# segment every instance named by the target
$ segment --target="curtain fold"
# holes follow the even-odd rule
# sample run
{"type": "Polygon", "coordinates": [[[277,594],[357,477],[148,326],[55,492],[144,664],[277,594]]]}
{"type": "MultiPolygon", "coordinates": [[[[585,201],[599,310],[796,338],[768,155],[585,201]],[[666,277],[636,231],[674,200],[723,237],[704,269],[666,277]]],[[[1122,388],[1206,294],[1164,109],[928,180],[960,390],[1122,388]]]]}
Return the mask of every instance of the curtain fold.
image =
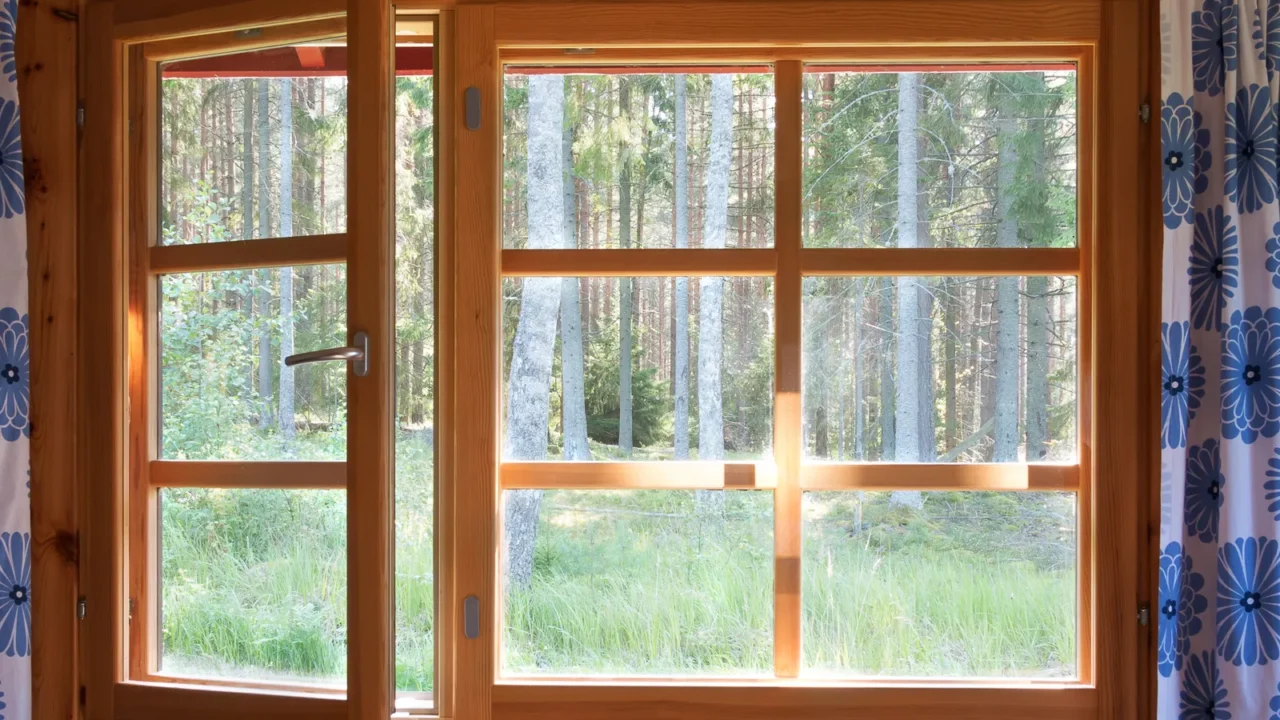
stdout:
{"type": "Polygon", "coordinates": [[[1157,618],[1159,719],[1280,720],[1280,421],[1280,198],[1277,194],[1277,103],[1280,99],[1280,0],[1162,0],[1160,20],[1162,59],[1162,208],[1164,221],[1161,396],[1162,500],[1157,618]]]}

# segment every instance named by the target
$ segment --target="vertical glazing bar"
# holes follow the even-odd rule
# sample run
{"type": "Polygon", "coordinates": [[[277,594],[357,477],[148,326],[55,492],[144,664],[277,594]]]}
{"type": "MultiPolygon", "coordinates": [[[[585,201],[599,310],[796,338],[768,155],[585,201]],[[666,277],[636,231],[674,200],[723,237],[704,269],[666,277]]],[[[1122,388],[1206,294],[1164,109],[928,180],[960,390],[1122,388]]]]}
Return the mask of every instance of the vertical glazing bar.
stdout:
{"type": "Polygon", "coordinates": [[[775,68],[776,116],[776,237],[778,264],[775,285],[776,318],[774,450],[778,473],[774,510],[775,530],[775,637],[774,664],[777,677],[795,677],[799,674],[801,653],[801,495],[799,483],[801,452],[801,278],[800,274],[802,153],[801,136],[801,86],[803,66],[799,61],[779,61],[775,68]]]}
{"type": "Polygon", "coordinates": [[[492,716],[492,690],[498,646],[497,523],[499,500],[497,484],[499,422],[497,393],[500,352],[499,317],[499,250],[498,219],[500,96],[500,73],[494,36],[495,9],[492,5],[461,5],[455,11],[453,115],[443,121],[453,125],[454,155],[454,181],[455,312],[454,317],[454,447],[466,449],[453,455],[454,519],[454,585],[450,601],[460,615],[466,596],[479,599],[478,637],[464,638],[462,623],[454,622],[454,718],[486,720],[492,716]],[[467,88],[475,88],[480,94],[479,128],[465,128],[462,99],[467,88]]]}
{"type": "Polygon", "coordinates": [[[387,720],[393,710],[393,565],[392,524],[394,375],[393,119],[392,89],[393,83],[392,14],[388,0],[348,0],[348,145],[347,149],[348,245],[348,343],[352,345],[356,331],[369,334],[368,372],[359,377],[349,366],[347,376],[348,398],[348,699],[350,720],[387,720]]]}

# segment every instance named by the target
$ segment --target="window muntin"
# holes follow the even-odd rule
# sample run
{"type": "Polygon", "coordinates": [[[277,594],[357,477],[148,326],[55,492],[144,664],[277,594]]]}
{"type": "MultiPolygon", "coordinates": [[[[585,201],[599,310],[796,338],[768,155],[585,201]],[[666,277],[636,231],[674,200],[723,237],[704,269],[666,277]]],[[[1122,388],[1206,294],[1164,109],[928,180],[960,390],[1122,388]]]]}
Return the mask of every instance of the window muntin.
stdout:
{"type": "Polygon", "coordinates": [[[172,245],[342,233],[346,227],[346,101],[345,48],[339,39],[165,63],[159,85],[160,135],[157,147],[160,159],[159,206],[160,230],[158,244],[172,245]],[[294,178],[289,212],[284,213],[282,171],[294,178]],[[292,96],[287,108],[280,95],[286,88],[292,96]],[[289,112],[294,122],[282,126],[282,112],[289,112]]]}
{"type": "Polygon", "coordinates": [[[1075,277],[966,277],[863,277],[807,277],[804,282],[803,318],[804,432],[806,457],[826,461],[931,462],[1063,462],[1077,459],[1077,302],[1075,277]],[[900,320],[904,308],[915,314],[914,328],[900,320]],[[917,410],[909,411],[901,402],[914,396],[917,410]]]}
{"type": "Polygon", "coordinates": [[[756,71],[733,72],[733,68],[678,73],[636,68],[570,70],[551,68],[509,68],[504,75],[503,247],[512,249],[585,248],[744,248],[773,246],[774,98],[773,75],[756,71]],[[544,113],[530,118],[530,97],[538,108],[560,107],[569,126],[564,141],[574,155],[574,190],[571,211],[579,214],[574,238],[529,224],[528,216],[541,217],[548,211],[528,194],[529,180],[551,171],[538,166],[530,173],[529,125],[555,121],[544,113]],[[714,204],[728,205],[728,214],[706,212],[714,204]],[[688,208],[687,216],[677,216],[678,197],[688,208]]]}
{"type": "Polygon", "coordinates": [[[1045,65],[1014,69],[934,66],[903,71],[845,66],[810,66],[804,75],[804,247],[1074,247],[1077,243],[1077,124],[1076,75],[1073,65],[1045,65]],[[909,233],[893,209],[909,170],[919,189],[913,211],[919,226],[909,233]],[[914,128],[917,146],[905,154],[902,138],[914,128]],[[907,81],[914,90],[915,103],[903,105],[907,81]],[[910,169],[901,166],[915,156],[910,169]]]}

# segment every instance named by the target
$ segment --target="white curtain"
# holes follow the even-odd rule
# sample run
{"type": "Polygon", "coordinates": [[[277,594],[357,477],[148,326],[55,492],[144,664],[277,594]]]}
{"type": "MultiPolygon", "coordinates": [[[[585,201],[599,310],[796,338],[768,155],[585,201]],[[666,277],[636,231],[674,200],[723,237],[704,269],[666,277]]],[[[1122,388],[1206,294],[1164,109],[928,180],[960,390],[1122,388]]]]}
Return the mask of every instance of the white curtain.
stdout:
{"type": "Polygon", "coordinates": [[[30,369],[25,210],[15,47],[17,0],[0,1],[0,720],[26,720],[31,717],[30,490],[30,369]]]}

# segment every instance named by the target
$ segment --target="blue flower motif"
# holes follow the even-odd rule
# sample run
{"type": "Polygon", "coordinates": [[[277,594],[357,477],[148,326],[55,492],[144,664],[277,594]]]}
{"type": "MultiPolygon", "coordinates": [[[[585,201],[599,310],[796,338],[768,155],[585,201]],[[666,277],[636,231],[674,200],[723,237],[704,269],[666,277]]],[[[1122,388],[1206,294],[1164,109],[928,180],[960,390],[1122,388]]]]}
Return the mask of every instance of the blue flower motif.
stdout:
{"type": "Polygon", "coordinates": [[[1280,720],[1280,684],[1277,687],[1277,694],[1271,698],[1269,705],[1272,712],[1268,720],[1280,720]]]}
{"type": "Polygon", "coordinates": [[[1237,68],[1237,32],[1238,26],[1237,7],[1233,0],[1205,0],[1202,11],[1192,12],[1192,61],[1195,91],[1215,96],[1223,91],[1226,72],[1237,68]]]}
{"type": "Polygon", "coordinates": [[[1222,473],[1218,441],[1212,438],[1206,440],[1202,446],[1192,446],[1188,449],[1185,480],[1184,517],[1189,534],[1207,543],[1216,543],[1218,536],[1220,509],[1224,502],[1223,492],[1226,479],[1222,473]]]}
{"type": "Polygon", "coordinates": [[[1224,156],[1224,190],[1231,200],[1237,203],[1242,213],[1253,213],[1276,199],[1277,120],[1269,86],[1253,84],[1238,90],[1235,101],[1227,105],[1224,156]]]}
{"type": "Polygon", "coordinates": [[[17,0],[4,0],[0,7],[0,72],[8,76],[9,82],[13,83],[17,81],[15,44],[16,38],[17,0]]]}
{"type": "Polygon", "coordinates": [[[0,213],[5,219],[24,213],[24,193],[23,164],[20,131],[20,111],[17,103],[0,98],[0,213]]]}
{"type": "Polygon", "coordinates": [[[1208,173],[1212,166],[1212,155],[1209,151],[1210,133],[1208,129],[1204,127],[1201,113],[1193,112],[1194,138],[1194,174],[1195,192],[1199,194],[1204,193],[1208,188],[1209,181],[1208,173]]]}
{"type": "Polygon", "coordinates": [[[1269,80],[1280,67],[1280,0],[1271,0],[1268,4],[1266,28],[1265,55],[1266,64],[1269,80]]]}
{"type": "Polygon", "coordinates": [[[1280,448],[1275,451],[1277,456],[1268,460],[1269,469],[1264,475],[1269,479],[1264,482],[1264,489],[1268,492],[1264,493],[1264,500],[1272,501],[1268,508],[1268,512],[1273,512],[1275,521],[1280,521],[1280,448]]]}
{"type": "Polygon", "coordinates": [[[1273,236],[1268,239],[1266,243],[1267,258],[1265,262],[1265,266],[1268,272],[1272,273],[1272,283],[1276,288],[1280,288],[1280,223],[1277,223],[1273,228],[1273,236]]]}
{"type": "Polygon", "coordinates": [[[26,533],[0,533],[0,646],[8,657],[24,657],[30,654],[31,607],[30,602],[30,536],[26,533]]]}
{"type": "Polygon", "coordinates": [[[1217,649],[1221,657],[1237,666],[1265,665],[1270,661],[1280,659],[1280,541],[1261,536],[1240,538],[1221,547],[1218,554],[1217,614],[1217,649]]]}
{"type": "Polygon", "coordinates": [[[1226,688],[1216,663],[1216,657],[1210,652],[1206,651],[1196,655],[1191,655],[1179,695],[1179,720],[1231,720],[1230,705],[1226,688]]]}
{"type": "Polygon", "coordinates": [[[1177,448],[1186,445],[1189,421],[1194,417],[1204,393],[1205,369],[1194,347],[1190,343],[1189,322],[1162,323],[1162,370],[1161,413],[1162,421],[1161,448],[1177,448]]]}
{"type": "Polygon", "coordinates": [[[0,308],[0,438],[6,441],[17,441],[21,436],[30,434],[29,377],[29,346],[28,333],[29,321],[27,315],[20,315],[14,308],[0,308]]]}
{"type": "Polygon", "coordinates": [[[1225,213],[1222,206],[1217,206],[1204,213],[1197,213],[1188,270],[1191,288],[1191,323],[1195,329],[1218,330],[1224,325],[1222,317],[1228,298],[1234,297],[1234,290],[1238,285],[1239,248],[1236,229],[1231,216],[1225,213]]]}
{"type": "Polygon", "coordinates": [[[1196,150],[1196,130],[1191,102],[1185,99],[1178,93],[1173,93],[1166,100],[1162,108],[1163,198],[1164,221],[1167,228],[1174,229],[1184,223],[1193,223],[1196,170],[1194,159],[1196,150]]]}
{"type": "Polygon", "coordinates": [[[1258,306],[1251,306],[1243,311],[1235,310],[1222,339],[1222,432],[1226,439],[1240,438],[1245,444],[1252,444],[1259,436],[1270,438],[1280,432],[1280,308],[1263,309],[1258,306]]]}
{"type": "Polygon", "coordinates": [[[1176,542],[1170,542],[1160,557],[1160,583],[1158,631],[1158,669],[1163,676],[1168,677],[1176,670],[1182,670],[1183,658],[1190,653],[1191,637],[1199,633],[1202,627],[1200,615],[1207,609],[1208,599],[1200,592],[1204,587],[1205,581],[1202,575],[1192,571],[1192,558],[1183,552],[1182,547],[1176,542]]]}

